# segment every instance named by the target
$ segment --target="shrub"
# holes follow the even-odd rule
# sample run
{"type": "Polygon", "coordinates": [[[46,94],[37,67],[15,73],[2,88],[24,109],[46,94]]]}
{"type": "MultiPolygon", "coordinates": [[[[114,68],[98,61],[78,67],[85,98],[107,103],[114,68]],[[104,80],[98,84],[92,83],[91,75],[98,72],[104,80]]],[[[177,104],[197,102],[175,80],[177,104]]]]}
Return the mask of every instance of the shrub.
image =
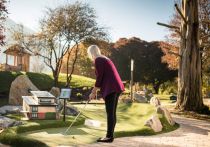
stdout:
{"type": "Polygon", "coordinates": [[[45,119],[56,119],[56,113],[54,112],[46,112],[45,115],[45,119]]]}
{"type": "Polygon", "coordinates": [[[0,85],[1,83],[0,89],[0,93],[4,94],[8,94],[10,89],[11,84],[14,79],[20,75],[22,75],[22,73],[20,72],[14,72],[4,71],[0,71],[0,85]]]}
{"type": "Polygon", "coordinates": [[[177,82],[173,81],[174,82],[168,81],[166,82],[162,84],[161,83],[160,89],[161,90],[159,90],[161,94],[169,94],[174,93],[172,94],[177,94],[178,87],[177,86],[177,82]]]}

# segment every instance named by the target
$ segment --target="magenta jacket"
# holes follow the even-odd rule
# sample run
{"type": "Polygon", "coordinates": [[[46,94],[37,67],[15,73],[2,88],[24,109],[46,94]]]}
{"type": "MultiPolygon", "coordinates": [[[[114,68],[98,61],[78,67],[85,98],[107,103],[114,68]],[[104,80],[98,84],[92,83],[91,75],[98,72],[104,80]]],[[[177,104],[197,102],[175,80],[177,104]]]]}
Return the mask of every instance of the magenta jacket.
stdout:
{"type": "Polygon", "coordinates": [[[95,87],[100,87],[100,90],[103,96],[104,99],[105,97],[113,92],[122,93],[120,92],[124,91],[124,86],[120,77],[117,71],[115,66],[111,60],[107,58],[103,57],[97,57],[95,60],[95,66],[96,80],[95,87]]]}

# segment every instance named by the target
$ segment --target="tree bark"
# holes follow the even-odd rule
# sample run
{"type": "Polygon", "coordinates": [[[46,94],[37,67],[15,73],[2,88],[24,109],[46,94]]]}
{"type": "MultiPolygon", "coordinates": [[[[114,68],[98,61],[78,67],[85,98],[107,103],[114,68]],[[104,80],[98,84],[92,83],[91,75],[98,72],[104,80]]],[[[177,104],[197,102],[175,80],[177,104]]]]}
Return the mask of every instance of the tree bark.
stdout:
{"type": "Polygon", "coordinates": [[[191,111],[198,111],[202,109],[203,107],[203,103],[201,87],[201,60],[200,56],[199,39],[199,30],[198,9],[198,1],[196,0],[182,0],[182,11],[183,15],[187,21],[187,23],[182,20],[181,25],[181,37],[179,54],[181,55],[179,62],[178,83],[178,97],[176,107],[177,109],[191,111]]]}
{"type": "Polygon", "coordinates": [[[59,74],[58,76],[57,71],[53,71],[54,84],[55,87],[58,87],[58,80],[59,74]]]}

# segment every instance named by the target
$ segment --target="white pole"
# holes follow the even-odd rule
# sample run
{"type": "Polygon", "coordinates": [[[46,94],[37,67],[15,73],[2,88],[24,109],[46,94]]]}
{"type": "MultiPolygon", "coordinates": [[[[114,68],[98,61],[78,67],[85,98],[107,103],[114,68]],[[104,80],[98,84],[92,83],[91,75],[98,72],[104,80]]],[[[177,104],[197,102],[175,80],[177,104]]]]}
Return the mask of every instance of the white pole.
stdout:
{"type": "Polygon", "coordinates": [[[134,61],[135,60],[131,59],[131,79],[130,86],[131,90],[130,88],[131,92],[131,99],[133,102],[133,75],[134,65],[134,61]]]}
{"type": "Polygon", "coordinates": [[[132,72],[134,68],[133,64],[134,66],[134,61],[135,60],[131,59],[131,70],[132,72]]]}

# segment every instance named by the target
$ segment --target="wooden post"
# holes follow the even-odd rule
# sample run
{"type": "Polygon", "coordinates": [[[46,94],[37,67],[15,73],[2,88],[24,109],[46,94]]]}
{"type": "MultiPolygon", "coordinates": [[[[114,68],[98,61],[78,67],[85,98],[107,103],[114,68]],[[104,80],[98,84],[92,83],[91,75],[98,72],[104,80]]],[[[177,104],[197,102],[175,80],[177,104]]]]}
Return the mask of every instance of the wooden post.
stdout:
{"type": "Polygon", "coordinates": [[[133,73],[134,65],[134,61],[135,60],[131,59],[131,78],[130,85],[130,89],[131,93],[130,91],[131,95],[131,99],[133,102],[133,73]]]}
{"type": "Polygon", "coordinates": [[[8,63],[8,55],[6,53],[6,66],[8,63]]]}
{"type": "Polygon", "coordinates": [[[64,123],[66,119],[65,114],[66,116],[66,99],[64,99],[64,110],[63,119],[64,123]]]}
{"type": "Polygon", "coordinates": [[[16,66],[16,59],[17,61],[15,54],[14,56],[14,66],[16,66]]]}

